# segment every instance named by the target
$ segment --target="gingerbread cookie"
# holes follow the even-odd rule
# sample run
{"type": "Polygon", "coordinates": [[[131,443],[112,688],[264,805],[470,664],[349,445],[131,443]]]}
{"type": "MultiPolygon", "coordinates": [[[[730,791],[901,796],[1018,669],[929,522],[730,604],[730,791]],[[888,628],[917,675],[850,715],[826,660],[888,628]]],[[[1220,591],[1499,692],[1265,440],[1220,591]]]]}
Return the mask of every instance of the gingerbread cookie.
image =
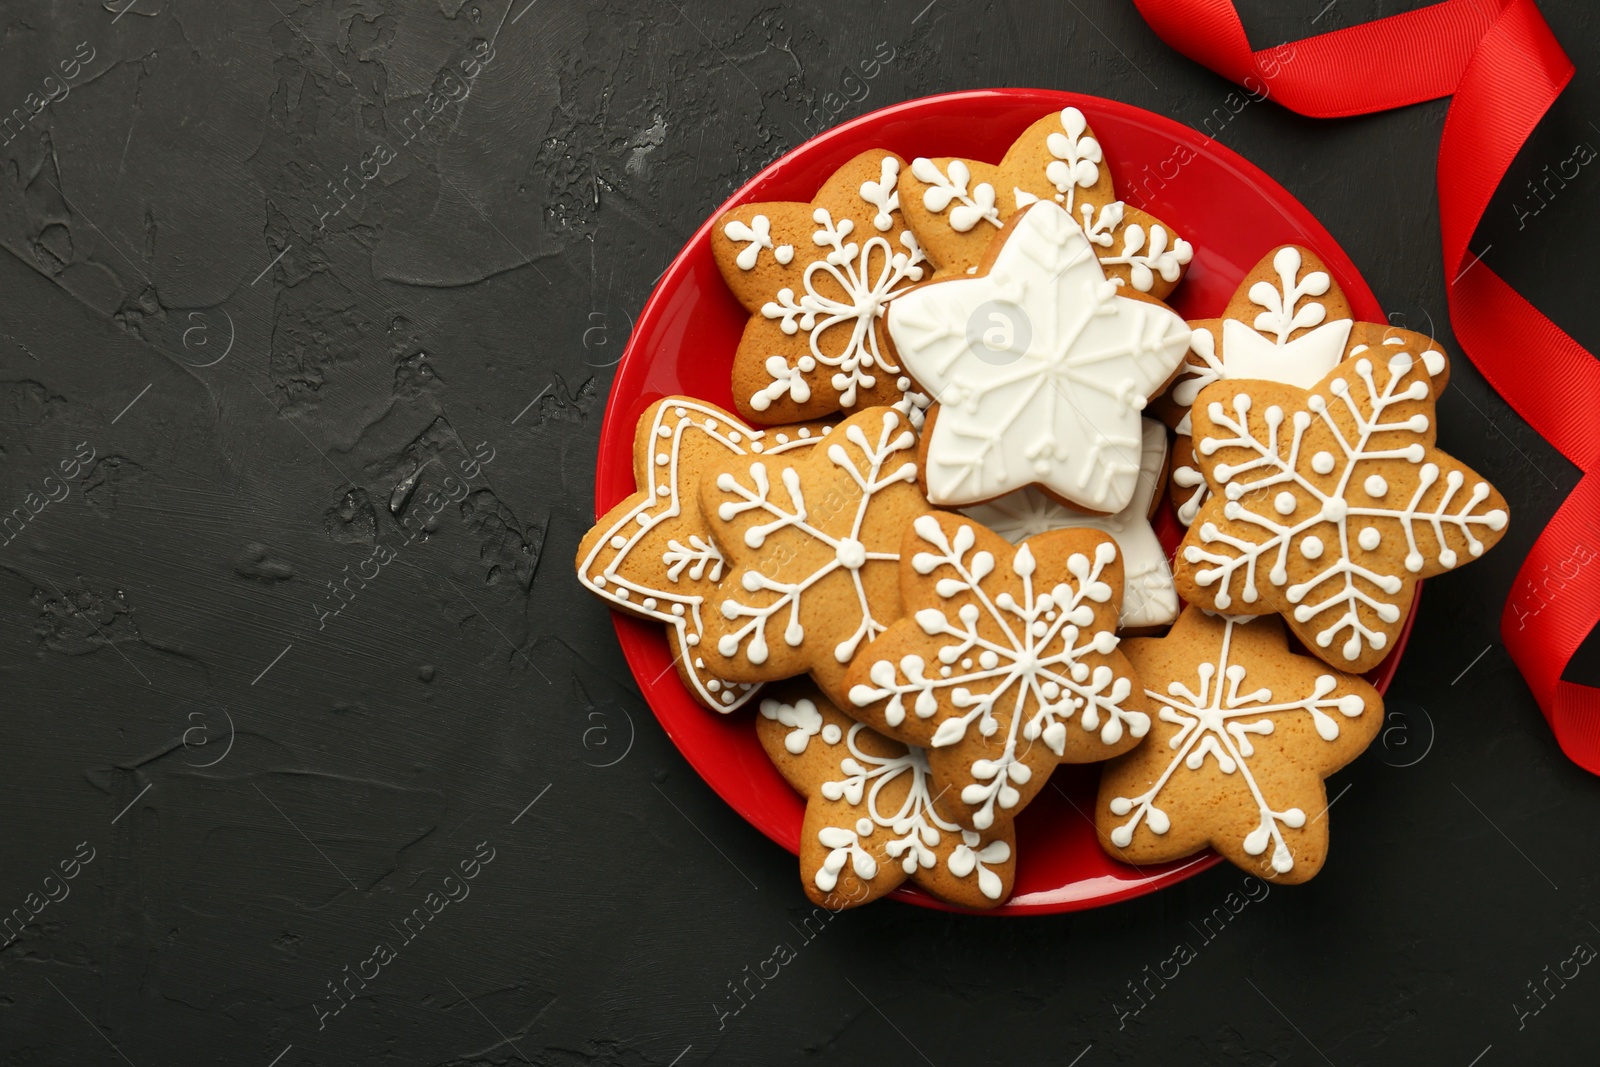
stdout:
{"type": "Polygon", "coordinates": [[[804,891],[813,902],[836,910],[865,903],[892,891],[908,879],[943,900],[973,908],[994,908],[1010,895],[1015,868],[1016,842],[1009,824],[979,834],[944,818],[935,807],[927,758],[924,751],[889,740],[843,714],[810,684],[786,683],[781,694],[761,699],[757,731],[762,745],[783,777],[808,800],[801,836],[800,862],[804,891]]]}
{"type": "Polygon", "coordinates": [[[1093,514],[1065,506],[1034,488],[1026,488],[988,503],[965,508],[963,512],[1016,545],[1030,536],[1058,529],[1096,529],[1110,534],[1116,542],[1124,563],[1125,589],[1118,625],[1121,630],[1166,625],[1178,617],[1178,600],[1166,551],[1151,524],[1166,476],[1168,445],[1166,429],[1161,422],[1144,418],[1139,482],[1133,498],[1124,510],[1109,516],[1093,514]]]}
{"type": "Polygon", "coordinates": [[[906,613],[852,662],[848,677],[850,714],[896,740],[927,748],[939,808],[960,825],[983,831],[1014,817],[1040,791],[1057,763],[1101,761],[1134,746],[1150,727],[1144,697],[1114,635],[1124,580],[1115,541],[1090,530],[1061,530],[1038,535],[1015,546],[966,517],[938,512],[916,518],[902,548],[900,570],[906,613]]]}
{"type": "Polygon", "coordinates": [[[976,276],[931,281],[905,292],[889,309],[886,323],[900,361],[936,401],[925,429],[922,481],[930,503],[966,507],[1036,483],[1063,501],[1088,511],[1116,514],[1130,504],[1139,481],[1141,438],[1140,412],[1178,368],[1188,347],[1190,331],[1183,319],[1157,301],[1120,295],[1118,286],[1108,280],[1081,227],[1053,200],[1041,200],[1015,217],[976,276]]]}
{"type": "MultiPolygon", "coordinates": [[[[1422,361],[1430,376],[1435,398],[1448,380],[1448,359],[1430,337],[1384,324],[1355,321],[1349,302],[1314,251],[1286,244],[1268,253],[1242,281],[1220,319],[1193,320],[1190,351],[1173,386],[1156,407],[1181,436],[1190,434],[1190,406],[1204,387],[1218,380],[1261,380],[1311,388],[1342,361],[1374,347],[1382,347],[1385,359],[1398,350],[1422,361]]],[[[1207,495],[1197,468],[1186,461],[1174,465],[1173,478],[1180,520],[1188,525],[1207,495]]],[[[1180,441],[1180,453],[1189,449],[1180,441]]]]}
{"type": "Polygon", "coordinates": [[[677,668],[689,692],[703,705],[727,713],[744,704],[754,690],[749,682],[733,683],[708,670],[700,653],[706,599],[723,579],[726,561],[700,516],[697,493],[702,472],[733,456],[786,456],[810,448],[827,435],[827,426],[804,426],[756,430],[721,408],[689,397],[671,396],[655,403],[642,414],[635,431],[634,468],[638,491],[608,511],[582,539],[577,555],[578,580],[616,609],[666,624],[677,668]]]}
{"type": "Polygon", "coordinates": [[[1370,683],[1289,651],[1279,620],[1219,617],[1190,606],[1165,638],[1130,638],[1123,646],[1157,712],[1143,745],[1108,764],[1102,773],[1095,824],[1109,855],[1138,865],[1174,861],[1210,846],[1237,865],[1278,883],[1299,883],[1319,871],[1327,854],[1329,818],[1324,779],[1358,756],[1378,733],[1384,719],[1382,699],[1370,683]]]}
{"type": "Polygon", "coordinates": [[[728,286],[751,315],[735,355],[732,379],[736,407],[745,418],[765,424],[794,422],[904,401],[912,384],[882,344],[879,323],[887,304],[923,276],[927,265],[921,248],[900,217],[897,181],[904,160],[887,151],[868,151],[840,167],[809,203],[768,202],[743,205],[724,214],[712,231],[712,251],[728,286]]]}
{"type": "Polygon", "coordinates": [[[1107,275],[1141,293],[1162,299],[1176,286],[1193,254],[1192,246],[1151,215],[1117,200],[1101,146],[1080,109],[1069,107],[1034,122],[1013,144],[999,165],[958,158],[917,158],[898,175],[901,209],[933,266],[946,273],[969,273],[984,259],[989,243],[1011,217],[1032,203],[1047,199],[1063,208],[1084,230],[1107,275]]]}
{"type": "Polygon", "coordinates": [[[1381,344],[1341,364],[1311,389],[1258,381],[1214,383],[1199,394],[1193,413],[1195,452],[1213,496],[1200,510],[1177,555],[1177,590],[1188,602],[1221,611],[1282,614],[1309,650],[1338,668],[1362,673],[1378,665],[1405,622],[1417,580],[1454,568],[1498,543],[1508,523],[1507,502],[1487,481],[1436,447],[1432,381],[1422,360],[1381,344]]]}
{"type": "Polygon", "coordinates": [[[830,431],[827,446],[799,457],[748,456],[727,460],[701,476],[701,511],[729,566],[706,614],[702,654],[720,676],[748,682],[783,679],[808,672],[837,701],[842,699],[845,669],[856,652],[902,614],[898,570],[902,536],[911,521],[929,510],[916,485],[916,436],[901,411],[876,407],[854,415],[830,431]]]}

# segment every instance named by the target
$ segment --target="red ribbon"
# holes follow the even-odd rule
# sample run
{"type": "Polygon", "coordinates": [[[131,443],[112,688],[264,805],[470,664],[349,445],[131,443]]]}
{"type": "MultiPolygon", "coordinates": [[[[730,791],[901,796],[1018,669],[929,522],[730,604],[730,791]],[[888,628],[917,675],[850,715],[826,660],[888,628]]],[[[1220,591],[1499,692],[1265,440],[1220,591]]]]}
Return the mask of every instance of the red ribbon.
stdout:
{"type": "Polygon", "coordinates": [[[1585,769],[1600,775],[1600,690],[1561,680],[1566,665],[1600,618],[1600,440],[1592,413],[1600,408],[1600,362],[1467,250],[1494,190],[1531,132],[1573,75],[1573,67],[1532,0],[1453,0],[1273,48],[1253,51],[1231,0],[1133,0],[1160,38],[1183,54],[1236,82],[1257,78],[1281,104],[1309,117],[1330,118],[1391,109],[1453,95],[1442,135],[1437,176],[1449,310],[1457,341],[1485,377],[1531,426],[1586,473],[1538,539],[1521,568],[1501,618],[1501,636],[1566,754],[1585,769]]]}

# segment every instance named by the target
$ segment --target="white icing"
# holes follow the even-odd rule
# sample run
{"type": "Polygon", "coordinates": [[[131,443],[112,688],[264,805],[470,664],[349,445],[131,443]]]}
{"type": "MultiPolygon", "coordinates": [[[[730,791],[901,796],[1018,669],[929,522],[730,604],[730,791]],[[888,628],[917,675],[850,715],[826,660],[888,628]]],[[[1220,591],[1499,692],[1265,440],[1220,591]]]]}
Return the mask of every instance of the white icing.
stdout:
{"type": "MultiPolygon", "coordinates": [[[[1011,846],[1004,840],[984,842],[980,836],[942,818],[935,807],[926,752],[913,746],[896,756],[875,756],[858,745],[858,737],[868,728],[858,723],[851,726],[845,740],[848,752],[837,762],[841,778],[824,781],[819,790],[824,799],[848,802],[853,808],[865,804],[865,813],[850,826],[829,826],[818,830],[818,841],[830,850],[813,876],[814,884],[825,893],[833,891],[846,862],[860,878],[869,880],[877,875],[877,863],[863,842],[881,831],[890,836],[883,850],[909,877],[934,870],[937,860],[935,851],[946,835],[957,834],[961,842],[946,857],[946,868],[953,876],[964,879],[977,873],[979,890],[989,900],[999,900],[1004,889],[1001,877],[989,868],[1011,860],[1011,846]],[[909,787],[897,810],[880,810],[879,800],[885,786],[904,775],[911,775],[909,787]]],[[[824,740],[832,746],[840,740],[838,728],[831,725],[824,730],[824,740]]]]}
{"type": "Polygon", "coordinates": [[[877,210],[872,223],[880,231],[889,231],[893,224],[892,214],[899,209],[897,182],[899,171],[899,160],[892,156],[884,156],[881,162],[881,176],[877,182],[867,181],[860,186],[859,194],[864,201],[877,210]]]}
{"type": "Polygon", "coordinates": [[[1203,474],[1200,470],[1187,464],[1181,464],[1173,467],[1172,480],[1175,487],[1174,496],[1177,516],[1184,526],[1192,524],[1200,509],[1206,501],[1210,499],[1210,491],[1203,474]],[[1188,495],[1180,499],[1176,489],[1187,489],[1192,491],[1188,495]]]}
{"type": "Polygon", "coordinates": [[[724,226],[724,233],[732,241],[746,243],[746,247],[736,255],[735,262],[744,271],[752,270],[757,264],[760,253],[763,249],[772,250],[776,261],[781,265],[788,265],[793,260],[794,250],[792,245],[785,244],[775,246],[770,234],[770,221],[766,215],[756,214],[748,225],[738,220],[731,220],[724,226]]]}
{"type": "Polygon", "coordinates": [[[1159,276],[1167,283],[1176,283],[1180,278],[1183,266],[1192,261],[1193,249],[1190,243],[1180,238],[1173,237],[1169,248],[1169,233],[1162,225],[1151,225],[1147,236],[1144,228],[1135,222],[1122,229],[1122,248],[1119,254],[1099,257],[1102,265],[1125,265],[1129,268],[1131,284],[1140,292],[1149,292],[1153,286],[1155,277],[1159,276]]]}
{"type": "Polygon", "coordinates": [[[790,729],[784,740],[785,750],[794,755],[800,755],[806,751],[811,737],[818,735],[823,730],[823,718],[815,703],[808,699],[801,699],[792,704],[769,698],[762,700],[759,706],[760,714],[767,719],[779,722],[790,729]]]}
{"type": "Polygon", "coordinates": [[[927,452],[926,484],[931,503],[954,506],[977,503],[1036,482],[1090,511],[1117,512],[1127,505],[1137,486],[1141,412],[1149,394],[1164,384],[1184,355],[1191,330],[1165,306],[1118,295],[1116,282],[1108,281],[1081,227],[1060,206],[1041,200],[1018,221],[987,275],[950,280],[909,290],[893,304],[888,327],[906,368],[942,404],[927,452]],[[999,300],[1017,308],[1031,333],[1026,350],[1002,366],[968,342],[969,325],[984,304],[999,300]]]}
{"type": "MultiPolygon", "coordinates": [[[[1125,204],[1120,201],[1114,201],[1105,205],[1096,213],[1093,205],[1086,203],[1079,205],[1084,230],[1087,238],[1094,244],[1102,248],[1109,248],[1114,241],[1113,233],[1123,222],[1125,215],[1125,204]]],[[[1108,261],[1102,257],[1103,263],[1108,261]]]]}
{"type": "Polygon", "coordinates": [[[934,215],[940,214],[956,200],[958,205],[950,208],[947,220],[952,229],[961,233],[967,233],[982,220],[997,228],[1003,226],[995,200],[995,190],[991,183],[983,182],[969,188],[971,176],[969,167],[960,159],[952,160],[944,173],[930,158],[918,157],[911,164],[913,176],[929,186],[923,193],[923,206],[934,215]]]}
{"type": "Polygon", "coordinates": [[[1074,199],[1079,188],[1092,188],[1099,180],[1099,165],[1103,159],[1101,146],[1095,138],[1087,135],[1087,122],[1082,112],[1074,106],[1060,111],[1061,131],[1051,133],[1046,140],[1047,149],[1054,158],[1046,167],[1046,177],[1057,189],[1054,200],[1069,212],[1074,212],[1074,199]]]}
{"type": "Polygon", "coordinates": [[[844,432],[845,444],[836,440],[826,448],[829,461],[849,476],[857,490],[846,524],[812,517],[797,469],[779,465],[775,472],[784,492],[777,495],[766,460],[751,461],[743,480],[731,473],[720,474],[715,485],[725,495],[715,514],[726,523],[747,512],[758,511],[771,520],[747,528],[742,541],[747,548],[760,549],[769,535],[784,530],[795,530],[830,549],[829,554],[810,553],[821,561],[810,573],[781,581],[752,566],[737,573],[737,586],[747,593],[763,592],[777,595],[748,604],[735,593],[722,599],[719,609],[726,620],[748,619],[742,626],[719,637],[718,650],[724,657],[742,654],[754,665],[768,660],[768,623],[786,615],[780,639],[790,647],[798,647],[806,638],[801,616],[806,591],[841,569],[853,575],[855,627],[832,651],[839,663],[847,663],[861,644],[883,632],[888,622],[874,617],[858,572],[870,561],[898,561],[898,552],[869,552],[856,537],[863,529],[875,497],[887,487],[916,481],[915,438],[898,412],[886,408],[876,444],[870,441],[859,425],[848,425],[844,432]],[[851,449],[865,459],[866,472],[859,471],[851,449]],[[829,528],[842,526],[849,532],[840,536],[817,524],[825,522],[829,528]]]}
{"type": "MultiPolygon", "coordinates": [[[[1185,408],[1193,404],[1202,388],[1218,380],[1266,380],[1309,389],[1327,375],[1343,358],[1354,323],[1349,317],[1326,322],[1325,304],[1306,298],[1325,296],[1333,284],[1325,271],[1311,271],[1300,277],[1303,259],[1298,249],[1288,245],[1277,252],[1272,263],[1280,276],[1277,287],[1263,280],[1251,286],[1246,295],[1261,310],[1250,324],[1235,318],[1223,319],[1220,353],[1217,349],[1217,339],[1208,327],[1194,328],[1189,350],[1201,360],[1199,366],[1190,361],[1173,387],[1173,399],[1185,408]],[[1289,335],[1300,328],[1308,331],[1291,341],[1289,335]]],[[[1190,432],[1190,415],[1186,411],[1176,430],[1182,435],[1190,432]]]]}
{"type": "Polygon", "coordinates": [[[1114,537],[1124,561],[1125,591],[1119,619],[1120,628],[1160,625],[1172,622],[1178,614],[1178,600],[1166,552],[1148,519],[1151,504],[1159,489],[1159,479],[1168,453],[1165,426],[1154,420],[1144,419],[1139,483],[1130,505],[1114,515],[1094,515],[1063,505],[1032,486],[989,502],[963,509],[966,514],[1015,544],[1039,533],[1066,528],[1099,529],[1114,537]]]}
{"type": "Polygon", "coordinates": [[[960,791],[961,801],[976,808],[972,825],[981,830],[993,825],[996,809],[1013,810],[1021,799],[1015,786],[1029,781],[1032,770],[1017,757],[1038,740],[1059,757],[1064,755],[1069,721],[1109,745],[1117,745],[1125,732],[1141,738],[1150,726],[1147,715],[1124,707],[1133,685],[1104,662],[1091,668],[1086,657],[1109,654],[1119,643],[1113,632],[1087,629],[1095,622],[1093,603],[1105,603],[1114,593],[1100,576],[1117,555],[1113,541],[1099,543],[1092,558],[1075,552],[1065,562],[1073,581],[1036,591],[1032,580],[1037,565],[1028,543],[1018,546],[1009,563],[1010,573],[1021,580],[1023,594],[1020,602],[1008,591],[993,596],[984,582],[1000,564],[989,552],[977,550],[973,527],[963,524],[951,540],[935,517],[925,514],[912,523],[917,537],[933,551],[916,552],[911,565],[921,575],[939,574],[934,588],[943,605],[915,611],[914,622],[928,638],[948,638],[935,656],[942,665],[962,664],[961,672],[928,677],[928,664],[918,655],[871,661],[868,684],[853,686],[848,698],[858,708],[886,699],[885,721],[896,727],[909,713],[926,720],[941,712],[941,700],[954,710],[942,715],[931,741],[935,748],[961,743],[970,727],[989,740],[985,756],[970,764],[971,782],[960,791]]]}
{"type": "Polygon", "coordinates": [[[849,218],[835,222],[826,208],[815,209],[813,243],[827,253],[806,266],[803,277],[804,293],[797,298],[793,289],[785,287],[761,308],[763,316],[780,321],[781,330],[791,336],[802,330],[809,336],[810,353],[791,367],[782,356],[771,356],[764,365],[772,384],[757,391],[750,399],[751,409],[765,412],[773,400],[787,392],[797,404],[809,399],[810,391],[797,371],[814,369],[818,364],[835,369],[828,383],[838,394],[841,408],[854,407],[858,388],[871,389],[877,382],[875,367],[892,376],[901,372],[880,350],[874,324],[906,284],[922,279],[924,255],[909,229],[898,235],[904,250],[896,253],[888,239],[878,234],[859,242],[848,240],[856,225],[849,218]],[[823,354],[822,339],[837,327],[850,333],[842,352],[836,355],[823,354]]]}
{"type": "MultiPolygon", "coordinates": [[[[714,543],[698,534],[690,534],[687,546],[676,539],[669,539],[663,561],[667,566],[666,575],[670,581],[677,582],[687,567],[691,580],[700,581],[703,577],[713,583],[720,580],[724,564],[724,559],[714,543]]],[[[620,538],[613,538],[613,547],[622,548],[625,544],[615,544],[620,538]]]]}
{"type": "Polygon", "coordinates": [[[1157,717],[1180,728],[1167,743],[1175,754],[1150,789],[1136,797],[1113,797],[1108,806],[1112,815],[1132,817],[1110,833],[1111,842],[1120,849],[1128,846],[1141,820],[1157,836],[1171,829],[1171,817],[1154,803],[1180,768],[1200,773],[1209,756],[1223,775],[1240,774],[1259,812],[1257,826],[1240,840],[1244,853],[1260,857],[1271,847],[1270,865],[1279,875],[1293,870],[1294,858],[1279,827],[1301,828],[1307,821],[1304,811],[1294,807],[1275,811],[1265,794],[1250,761],[1257,754],[1251,738],[1274,734],[1274,718],[1296,713],[1309,714],[1319,738],[1332,743],[1340,735],[1339,717],[1354,718],[1366,711],[1361,695],[1334,696],[1339,681],[1331,674],[1317,675],[1308,692],[1278,695],[1266,687],[1248,688],[1249,672],[1243,665],[1229,661],[1233,630],[1246,621],[1224,618],[1224,634],[1214,659],[1199,664],[1195,689],[1181,679],[1170,680],[1165,692],[1146,687],[1145,694],[1161,706],[1157,717]]]}
{"type": "Polygon", "coordinates": [[[1388,633],[1365,625],[1358,609],[1368,608],[1387,626],[1397,622],[1402,614],[1398,601],[1406,585],[1400,576],[1377,572],[1351,559],[1351,541],[1379,543],[1359,530],[1379,525],[1406,540],[1405,569],[1415,576],[1427,565],[1416,534],[1419,528],[1432,535],[1437,568],[1450,570],[1460,562],[1446,534],[1456,535],[1474,558],[1484,550],[1473,529],[1502,530],[1508,521],[1504,510],[1476,511],[1493,490],[1481,479],[1462,495],[1467,476],[1459,469],[1441,470],[1439,459],[1420,439],[1430,422],[1421,412],[1387,423],[1384,412],[1397,404],[1429,401],[1431,389],[1422,367],[1406,353],[1395,353],[1385,368],[1388,376],[1380,389],[1371,360],[1362,356],[1345,365],[1352,370],[1329,379],[1326,396],[1313,392],[1302,410],[1287,412],[1273,404],[1254,416],[1248,392],[1236,393],[1231,415],[1216,401],[1206,408],[1217,435],[1198,440],[1199,453],[1209,456],[1224,448],[1244,449],[1249,459],[1213,467],[1213,477],[1226,493],[1225,520],[1266,533],[1258,543],[1209,521],[1191,532],[1184,554],[1201,586],[1216,586],[1214,601],[1219,610],[1230,610],[1237,578],[1239,599],[1248,606],[1260,600],[1259,570],[1293,608],[1294,621],[1305,623],[1336,611],[1315,635],[1316,645],[1326,650],[1341,632],[1350,631],[1340,651],[1346,660],[1357,660],[1364,646],[1379,651],[1387,645],[1388,633]],[[1284,563],[1291,548],[1314,528],[1332,523],[1337,542],[1318,539],[1332,553],[1328,566],[1307,581],[1290,585],[1284,563]],[[1372,460],[1390,463],[1389,489],[1398,492],[1398,503],[1351,503],[1352,482],[1361,484],[1372,460]],[[1316,421],[1328,429],[1342,456],[1323,451],[1311,457],[1309,467],[1324,479],[1339,472],[1331,489],[1301,473],[1303,437],[1316,421]],[[1281,486],[1300,502],[1300,520],[1287,524],[1258,510],[1259,490],[1281,486]],[[1328,409],[1342,404],[1356,424],[1354,438],[1348,441],[1328,409]],[[1420,503],[1442,481],[1442,492],[1429,508],[1420,503]],[[1363,387],[1364,399],[1352,395],[1351,376],[1363,387]],[[1286,424],[1292,432],[1286,441],[1279,436],[1286,424]],[[1375,434],[1384,447],[1373,447],[1375,434]]]}
{"type": "MultiPolygon", "coordinates": [[[[684,517],[679,456],[686,437],[700,434],[738,456],[762,449],[771,456],[811,446],[823,438],[768,441],[765,431],[730,424],[724,429],[712,429],[728,417],[718,409],[685,398],[673,405],[658,405],[650,438],[670,442],[668,464],[649,464],[639,503],[618,516],[577,565],[578,578],[586,587],[609,602],[630,604],[630,609],[671,627],[684,648],[698,645],[703,630],[701,612],[704,596],[720,577],[724,562],[714,543],[691,531],[684,540],[670,538],[661,560],[666,580],[659,588],[619,573],[631,554],[656,528],[684,517]]],[[[734,687],[706,675],[703,660],[688,661],[687,681],[706,705],[727,713],[742,705],[756,691],[754,687],[734,687]]],[[[689,485],[690,500],[696,487],[689,485]]],[[[691,503],[690,516],[698,513],[691,503]]]]}

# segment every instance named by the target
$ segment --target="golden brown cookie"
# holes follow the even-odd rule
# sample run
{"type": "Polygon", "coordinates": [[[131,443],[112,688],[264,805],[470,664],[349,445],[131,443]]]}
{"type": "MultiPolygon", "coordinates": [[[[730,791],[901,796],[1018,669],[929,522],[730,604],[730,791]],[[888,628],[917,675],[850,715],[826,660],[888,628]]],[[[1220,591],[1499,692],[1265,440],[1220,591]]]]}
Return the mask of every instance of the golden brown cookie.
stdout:
{"type": "Polygon", "coordinates": [[[1381,345],[1339,365],[1311,389],[1258,381],[1219,381],[1202,390],[1193,410],[1193,435],[1198,462],[1214,496],[1201,509],[1178,551],[1175,576],[1180,596],[1192,604],[1224,612],[1281,613],[1311,652],[1342,670],[1365,672],[1380,663],[1404,624],[1418,581],[1475,558],[1499,541],[1509,521],[1505,499],[1481,476],[1435,447],[1435,410],[1430,376],[1421,360],[1381,345]]]}
{"type": "Polygon", "coordinates": [[[1097,836],[1113,858],[1140,865],[1177,860],[1211,846],[1236,865],[1278,883],[1301,883],[1319,871],[1327,854],[1329,817],[1324,779],[1353,760],[1375,737],[1384,720],[1382,698],[1368,682],[1289,651],[1278,619],[1213,616],[1191,605],[1166,637],[1129,639],[1123,646],[1156,712],[1147,737],[1137,749],[1110,762],[1103,770],[1096,810],[1097,836]]]}
{"type": "Polygon", "coordinates": [[[899,173],[901,210],[935,268],[946,274],[970,273],[982,260],[989,243],[1011,216],[1031,204],[1045,199],[1061,206],[1085,231],[1108,276],[1141,293],[1162,299],[1176,286],[1193,254],[1193,248],[1161,221],[1116,199],[1111,173],[1100,144],[1079,108],[1069,107],[1039,119],[1016,140],[998,165],[954,157],[917,158],[899,173]]]}
{"type": "Polygon", "coordinates": [[[912,385],[884,346],[878,324],[888,302],[925,275],[926,257],[900,215],[897,182],[905,161],[891,152],[875,150],[860,154],[834,173],[810,202],[765,202],[742,205],[725,213],[711,233],[713,255],[729,287],[751,316],[735,355],[732,380],[736,407],[744,418],[764,424],[795,422],[902,402],[916,416],[925,400],[906,396],[912,385]]]}
{"type": "Polygon", "coordinates": [[[827,445],[801,456],[729,458],[705,471],[700,484],[701,512],[729,564],[721,583],[709,597],[701,653],[717,675],[746,682],[777,680],[808,672],[836,702],[842,700],[845,670],[854,654],[901,614],[898,563],[903,531],[929,508],[916,486],[916,435],[902,412],[881,406],[855,414],[830,431],[827,445]]]}
{"type": "Polygon", "coordinates": [[[948,902],[975,908],[991,908],[1004,902],[1011,892],[1016,858],[1015,838],[1009,824],[979,835],[946,819],[935,809],[926,753],[888,739],[843,714],[810,683],[787,683],[769,690],[760,703],[757,730],[762,745],[786,780],[807,799],[800,854],[802,883],[809,900],[835,910],[862,904],[888,893],[908,880],[948,902]]]}
{"type": "Polygon", "coordinates": [[[997,534],[962,516],[935,512],[915,519],[901,551],[900,574],[906,614],[857,656],[848,674],[850,714],[894,739],[927,748],[940,809],[959,824],[982,831],[1012,819],[1037,794],[1057,764],[1103,760],[1133,747],[1150,726],[1144,697],[1115,634],[1123,586],[1123,567],[1113,539],[1092,530],[1059,530],[1035,536],[1014,547],[997,534]]]}
{"type": "MultiPolygon", "coordinates": [[[[1436,399],[1448,381],[1450,363],[1437,343],[1427,336],[1381,323],[1356,322],[1350,304],[1320,258],[1309,249],[1286,244],[1271,251],[1244,277],[1220,318],[1189,321],[1192,332],[1189,352],[1173,385],[1152,407],[1180,436],[1180,452],[1189,451],[1181,439],[1190,433],[1190,408],[1201,389],[1218,380],[1264,380],[1310,389],[1340,363],[1371,348],[1382,349],[1381,361],[1400,351],[1422,361],[1436,399]]],[[[1188,524],[1207,495],[1197,468],[1183,461],[1173,466],[1175,495],[1191,501],[1179,507],[1179,518],[1188,524]]]]}
{"type": "Polygon", "coordinates": [[[617,610],[666,624],[677,669],[691,695],[705,706],[727,713],[742,705],[754,690],[750,682],[733,683],[708,670],[700,653],[706,597],[717,588],[727,564],[700,515],[697,493],[702,472],[731,457],[751,456],[792,457],[823,439],[828,428],[819,424],[756,430],[717,406],[685,396],[671,396],[655,403],[642,414],[636,428],[633,462],[637,491],[607,512],[582,539],[576,558],[579,581],[617,610]]]}

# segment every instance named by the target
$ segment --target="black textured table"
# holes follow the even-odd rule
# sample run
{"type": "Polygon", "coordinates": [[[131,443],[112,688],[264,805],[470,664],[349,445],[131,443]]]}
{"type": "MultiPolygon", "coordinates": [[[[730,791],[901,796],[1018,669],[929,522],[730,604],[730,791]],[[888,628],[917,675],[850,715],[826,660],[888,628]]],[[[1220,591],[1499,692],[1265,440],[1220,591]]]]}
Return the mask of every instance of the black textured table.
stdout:
{"type": "MultiPolygon", "coordinates": [[[[1443,296],[1433,167],[1445,101],[1368,118],[1316,123],[1242,96],[1161,44],[1123,0],[747,3],[108,0],[40,5],[7,0],[0,24],[0,244],[0,796],[6,813],[0,895],[0,1064],[783,1064],[787,1063],[1500,1064],[1593,1062],[1600,782],[1563,758],[1499,640],[1498,619],[1520,558],[1578,477],[1460,358],[1441,404],[1441,445],[1498,483],[1515,509],[1511,535],[1481,564],[1428,583],[1381,742],[1330,783],[1335,845],[1315,882],[1261,893],[1226,865],[1163,893],[1089,913],[1017,921],[954,916],[887,902],[808,926],[793,859],[743,822],[688,768],[636,693],[603,605],[577,587],[569,563],[590,520],[599,417],[633,317],[680,244],[731,190],[810,132],[896,100],[990,85],[1060,87],[1115,97],[1203,128],[1277,177],[1327,224],[1400,324],[1451,340],[1443,296]]],[[[1592,250],[1600,238],[1596,11],[1581,0],[1541,4],[1580,72],[1520,157],[1471,247],[1583,343],[1600,345],[1592,250]],[[1527,187],[1549,167],[1579,172],[1551,195],[1527,187]]],[[[1357,0],[1257,3],[1242,8],[1258,47],[1420,5],[1357,0]]],[[[1600,656],[1584,654],[1572,676],[1600,681],[1600,656]]]]}

